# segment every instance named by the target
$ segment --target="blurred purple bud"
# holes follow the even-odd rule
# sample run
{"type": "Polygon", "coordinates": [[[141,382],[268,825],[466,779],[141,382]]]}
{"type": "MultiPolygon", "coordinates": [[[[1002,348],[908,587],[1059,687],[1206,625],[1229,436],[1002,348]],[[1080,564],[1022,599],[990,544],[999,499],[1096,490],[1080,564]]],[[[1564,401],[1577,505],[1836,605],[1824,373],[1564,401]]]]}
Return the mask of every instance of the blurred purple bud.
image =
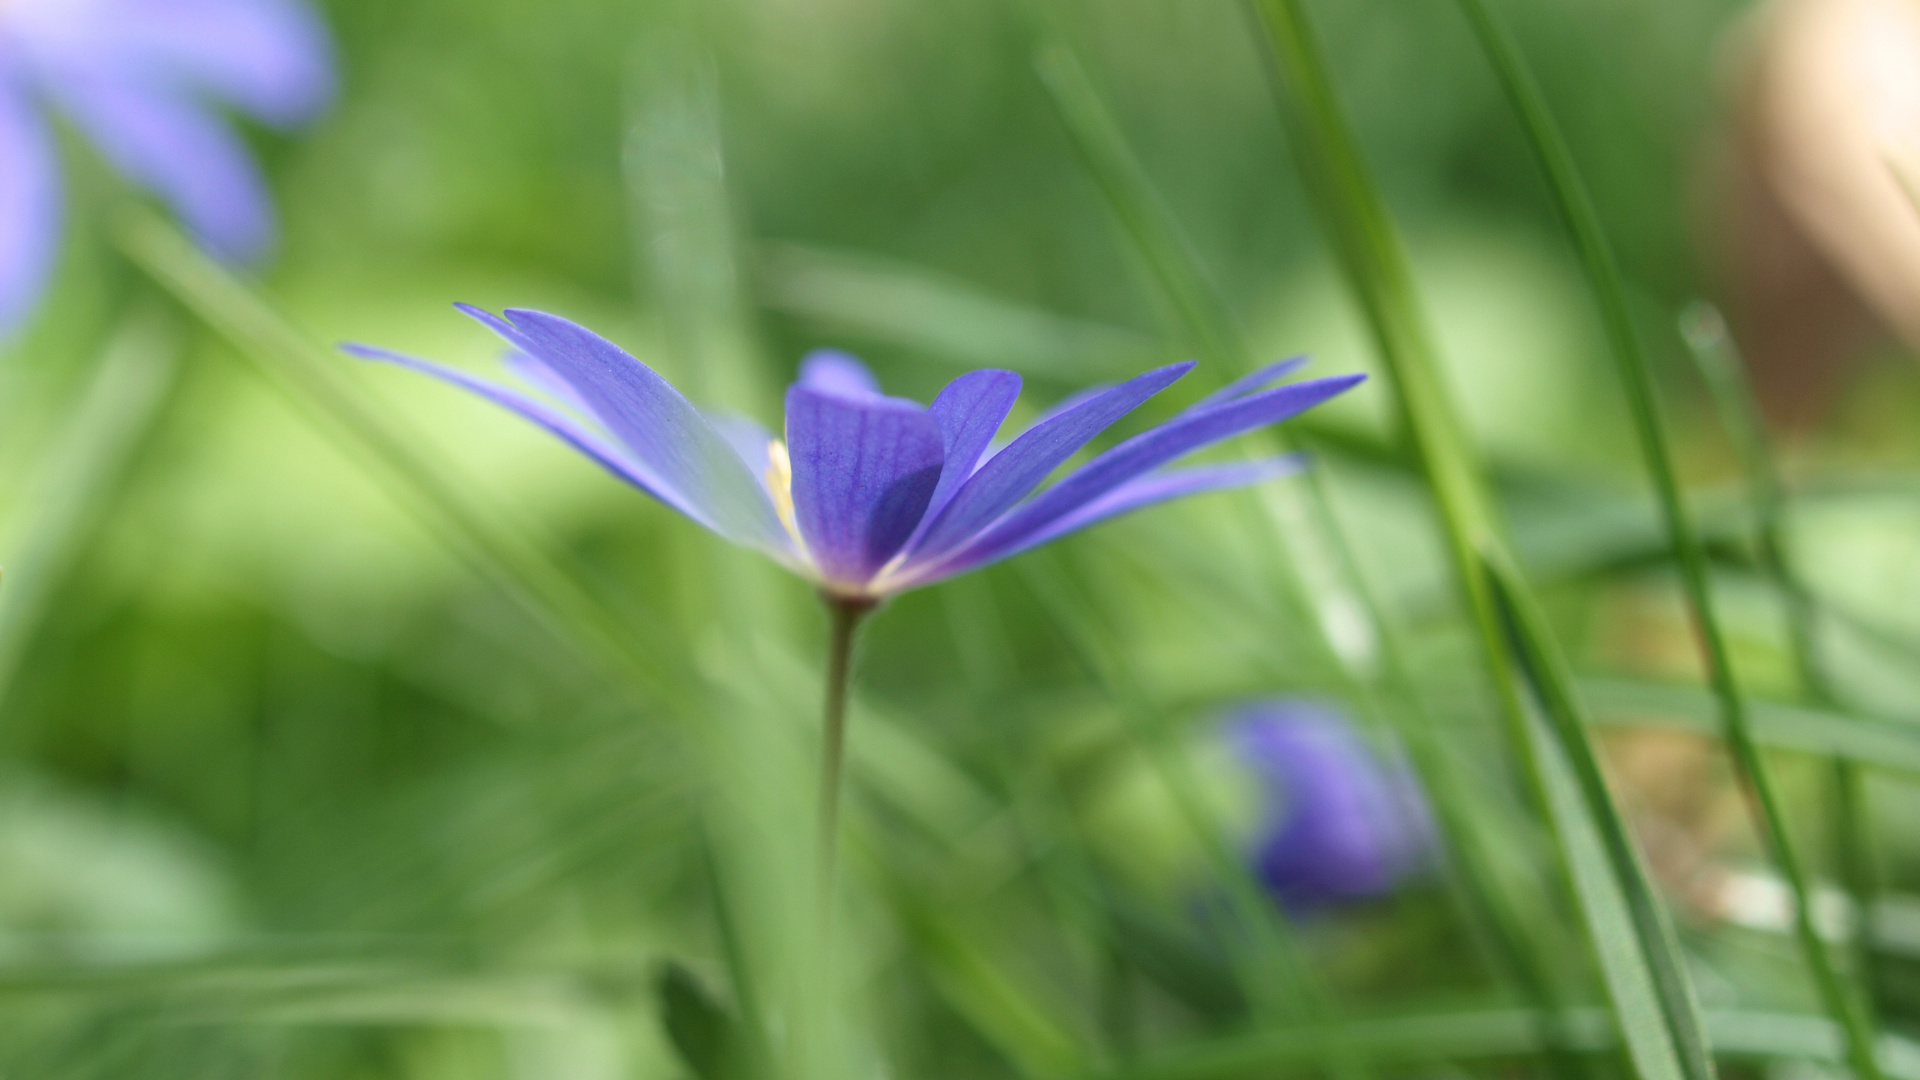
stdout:
{"type": "Polygon", "coordinates": [[[62,112],[115,169],[168,204],[207,249],[228,260],[256,259],[272,244],[274,225],[270,199],[252,156],[218,111],[225,106],[275,126],[290,127],[313,117],[334,93],[332,50],[324,25],[303,0],[8,0],[0,3],[0,337],[32,311],[52,266],[59,231],[58,168],[40,109],[62,112]]]}
{"type": "Polygon", "coordinates": [[[1274,896],[1291,909],[1309,909],[1381,896],[1431,866],[1437,851],[1429,807],[1405,761],[1379,755],[1338,712],[1325,706],[1299,700],[1277,699],[1247,704],[1227,718],[1226,735],[1237,757],[1257,775],[1262,793],[1262,817],[1251,855],[1257,875],[1274,896]]]}

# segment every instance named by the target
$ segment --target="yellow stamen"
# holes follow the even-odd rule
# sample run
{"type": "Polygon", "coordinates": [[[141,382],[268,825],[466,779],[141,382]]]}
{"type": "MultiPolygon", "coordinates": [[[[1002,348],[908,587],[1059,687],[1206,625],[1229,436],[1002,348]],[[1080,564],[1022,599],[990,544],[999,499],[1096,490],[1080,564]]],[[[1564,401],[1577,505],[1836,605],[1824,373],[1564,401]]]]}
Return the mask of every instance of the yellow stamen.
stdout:
{"type": "Polygon", "coordinates": [[[778,517],[796,544],[804,552],[804,545],[797,525],[792,494],[792,469],[788,449],[783,440],[775,439],[769,443],[768,452],[769,464],[765,474],[768,490],[773,500],[778,517]]]}

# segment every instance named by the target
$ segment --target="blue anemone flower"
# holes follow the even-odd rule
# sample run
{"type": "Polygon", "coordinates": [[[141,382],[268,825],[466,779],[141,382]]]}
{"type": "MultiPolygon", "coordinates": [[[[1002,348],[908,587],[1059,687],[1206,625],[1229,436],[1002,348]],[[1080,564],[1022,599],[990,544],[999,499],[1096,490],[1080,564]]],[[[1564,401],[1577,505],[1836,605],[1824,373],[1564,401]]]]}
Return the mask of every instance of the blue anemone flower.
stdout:
{"type": "Polygon", "coordinates": [[[291,127],[315,115],[333,95],[331,48],[324,26],[302,0],[0,0],[0,335],[17,325],[38,299],[52,265],[60,235],[61,187],[54,138],[43,113],[51,108],[72,122],[114,168],[170,205],[208,250],[228,260],[247,260],[265,252],[274,234],[271,207],[262,178],[244,144],[215,111],[227,105],[271,125],[291,127]]]}
{"type": "Polygon", "coordinates": [[[1247,705],[1229,717],[1226,734],[1239,759],[1257,775],[1263,795],[1263,821],[1252,855],[1257,874],[1271,893],[1289,908],[1310,909],[1382,896],[1406,879],[1432,866],[1438,844],[1427,804],[1404,761],[1380,757],[1336,710],[1300,700],[1276,699],[1247,705]]]}
{"type": "Polygon", "coordinates": [[[1297,456],[1157,472],[1174,459],[1243,432],[1288,418],[1357,384],[1359,375],[1272,386],[1299,362],[1277,363],[1220,390],[1160,426],[1123,441],[1034,495],[1035,488],[1090,440],[1193,368],[1192,362],[1170,365],[1069,399],[1002,447],[993,441],[1022,387],[1017,373],[990,369],[969,372],[946,386],[930,405],[883,394],[864,365],[844,354],[822,350],[809,356],[787,394],[784,440],[747,420],[706,416],[657,373],[610,342],[560,317],[532,310],[508,310],[503,317],[461,306],[510,343],[509,365],[528,389],[512,387],[386,350],[349,344],[350,353],[423,371],[473,391],[541,425],[631,484],[731,541],[758,549],[811,580],[838,602],[868,603],[990,564],[1124,512],[1185,495],[1245,485],[1299,468],[1297,456]]]}

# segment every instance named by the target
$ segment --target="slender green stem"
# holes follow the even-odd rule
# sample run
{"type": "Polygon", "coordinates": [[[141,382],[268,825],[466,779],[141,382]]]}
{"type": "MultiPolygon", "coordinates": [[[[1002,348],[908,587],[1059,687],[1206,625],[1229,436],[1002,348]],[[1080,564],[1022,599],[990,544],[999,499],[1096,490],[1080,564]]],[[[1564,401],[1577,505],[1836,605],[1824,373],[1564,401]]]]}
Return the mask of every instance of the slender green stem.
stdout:
{"type": "MultiPolygon", "coordinates": [[[[1271,902],[1209,808],[1200,780],[1151,704],[1148,693],[1117,653],[1105,622],[1087,606],[1055,559],[1033,552],[1017,564],[1029,586],[1049,614],[1082,665],[1108,695],[1209,862],[1235,923],[1251,937],[1252,949],[1234,951],[1233,970],[1257,1017],[1268,1024],[1295,1018],[1332,1035],[1339,1031],[1325,987],[1316,979],[1286,913],[1271,902]]],[[[1335,1080],[1361,1080],[1368,1072],[1363,1048],[1331,1036],[1322,1047],[1324,1063],[1335,1080]]]]}
{"type": "Polygon", "coordinates": [[[0,605],[0,703],[4,703],[15,675],[41,623],[53,605],[62,584],[115,497],[137,448],[165,408],[179,371],[182,342],[178,320],[155,304],[141,303],[129,314],[109,339],[88,382],[28,482],[22,505],[33,509],[9,523],[3,549],[7,567],[7,601],[0,605]]]}
{"type": "MultiPolygon", "coordinates": [[[[1466,1075],[1526,1075],[1512,1062],[1543,1051],[1531,1010],[1493,1009],[1402,1014],[1354,1020],[1347,1036],[1368,1046],[1378,1059],[1398,1072],[1417,1070],[1441,1059],[1466,1075]]],[[[1152,1051],[1121,1068],[1096,1074],[1097,1080],[1242,1080],[1251,1076],[1296,1076],[1312,1066],[1321,1032],[1295,1029],[1203,1035],[1152,1051]]],[[[1788,1060],[1844,1067],[1839,1041],[1826,1018],[1794,1012],[1717,1011],[1709,1016],[1714,1041],[1728,1058],[1742,1063],[1743,1071],[1764,1072],[1770,1064],[1788,1060]]],[[[1574,1011],[1577,1049],[1585,1055],[1610,1054],[1618,1042],[1602,1010],[1587,1008],[1574,1011]]],[[[1894,1044],[1909,1052],[1920,1048],[1902,1039],[1894,1044]]]]}
{"type": "Polygon", "coordinates": [[[1752,734],[1745,703],[1715,611],[1705,551],[1687,511],[1665,431],[1648,358],[1633,323],[1622,276],[1590,196],[1522,52],[1483,0],[1458,0],[1516,110],[1589,279],[1628,399],[1646,467],[1654,484],[1671,545],[1678,556],[1684,589],[1705,654],[1711,684],[1721,703],[1722,726],[1759,829],[1794,898],[1796,932],[1824,1004],[1846,1035],[1849,1060],[1861,1080],[1879,1080],[1872,1021],[1843,979],[1815,925],[1809,885],[1766,764],[1752,734]]]}
{"type": "Polygon", "coordinates": [[[204,254],[172,224],[145,209],[134,209],[118,220],[115,241],[133,263],[228,342],[274,386],[317,422],[317,427],[368,469],[419,522],[558,640],[595,668],[684,716],[697,714],[685,689],[699,685],[700,677],[675,644],[648,619],[626,619],[614,613],[578,575],[553,558],[545,544],[472,495],[472,487],[424,449],[427,439],[348,376],[346,360],[317,346],[289,322],[258,291],[204,254]]]}
{"type": "MultiPolygon", "coordinates": [[[[1834,709],[1841,705],[1840,695],[1820,649],[1818,627],[1821,612],[1810,589],[1794,569],[1787,538],[1785,484],[1739,352],[1720,313],[1711,305],[1698,301],[1682,312],[1681,334],[1704,379],[1722,423],[1740,455],[1755,516],[1755,537],[1759,564],[1785,605],[1789,642],[1805,697],[1817,708],[1834,709]]],[[[1863,768],[1840,754],[1830,759],[1836,865],[1859,919],[1854,938],[1854,959],[1864,977],[1867,1005],[1873,1005],[1876,976],[1871,921],[1877,887],[1868,842],[1868,817],[1863,768]]]]}
{"type": "Polygon", "coordinates": [[[845,748],[846,715],[852,656],[858,627],[874,606],[871,601],[826,597],[830,618],[830,635],[826,677],[820,789],[818,851],[822,912],[830,911],[839,837],[839,817],[845,748]]]}
{"type": "Polygon", "coordinates": [[[1755,535],[1760,568],[1773,583],[1787,605],[1788,629],[1797,672],[1809,698],[1820,706],[1832,706],[1839,700],[1817,646],[1818,611],[1812,595],[1792,569],[1785,529],[1785,486],[1756,400],[1744,374],[1744,366],[1720,313],[1710,305],[1696,302],[1682,314],[1681,333],[1709,391],[1721,421],[1740,456],[1755,519],[1755,535]]]}
{"type": "MultiPolygon", "coordinates": [[[[1250,0],[1269,48],[1280,103],[1307,187],[1379,345],[1407,434],[1431,488],[1459,583],[1472,613],[1499,711],[1534,808],[1552,823],[1557,870],[1570,895],[1577,900],[1631,1056],[1643,1076],[1711,1077],[1712,1067],[1689,994],[1659,994],[1660,1024],[1628,1023],[1629,1016],[1643,1016],[1650,1005],[1648,979],[1655,989],[1688,986],[1687,970],[1672,941],[1632,920],[1624,947],[1613,931],[1625,917],[1619,892],[1633,883],[1632,866],[1615,865],[1598,873],[1589,872],[1580,804],[1560,799],[1510,654],[1509,627],[1493,599],[1484,556],[1504,549],[1482,470],[1454,412],[1417,304],[1410,266],[1388,212],[1336,101],[1329,72],[1298,0],[1250,0]]],[[[1598,819],[1613,811],[1605,787],[1586,794],[1585,818],[1598,819]]],[[[1544,627],[1521,627],[1520,635],[1547,633],[1544,627]]],[[[1525,596],[1525,583],[1515,580],[1513,590],[1525,596]]]]}
{"type": "MultiPolygon", "coordinates": [[[[1397,633],[1361,571],[1333,507],[1325,470],[1311,469],[1304,478],[1304,500],[1287,487],[1273,496],[1288,501],[1297,530],[1278,530],[1271,514],[1258,514],[1259,526],[1275,533],[1274,545],[1295,555],[1278,570],[1291,588],[1284,599],[1318,617],[1309,621],[1322,631],[1316,638],[1351,696],[1381,714],[1379,682],[1410,717],[1397,725],[1407,741],[1412,758],[1440,807],[1439,822],[1456,873],[1447,875],[1465,921],[1484,934],[1524,992],[1544,1006],[1549,1023],[1562,1007],[1541,943],[1530,937],[1469,826],[1455,810],[1460,781],[1439,747],[1421,693],[1411,677],[1397,633]],[[1371,648],[1360,655],[1331,638],[1328,619],[1334,605],[1362,619],[1371,648]],[[1311,575],[1302,563],[1331,563],[1329,574],[1311,575]]],[[[1154,186],[1092,78],[1067,44],[1056,42],[1042,48],[1035,63],[1077,151],[1196,349],[1230,375],[1252,370],[1254,354],[1172,210],[1154,186]]],[[[1284,430],[1268,436],[1283,450],[1293,449],[1284,430]]]]}
{"type": "Polygon", "coordinates": [[[749,1075],[753,1077],[771,1077],[773,1056],[757,983],[750,965],[727,885],[719,864],[711,828],[703,819],[698,845],[702,866],[712,897],[715,923],[745,1042],[744,1049],[749,1059],[749,1075]]]}
{"type": "MultiPolygon", "coordinates": [[[[1634,933],[1644,940],[1659,941],[1666,955],[1679,956],[1680,950],[1673,926],[1654,889],[1626,821],[1609,796],[1600,761],[1588,734],[1592,722],[1575,690],[1571,669],[1548,630],[1543,613],[1524,587],[1518,573],[1504,554],[1490,549],[1487,558],[1488,577],[1511,637],[1514,653],[1541,710],[1552,724],[1559,750],[1591,810],[1594,829],[1611,865],[1634,933]]],[[[1702,1026],[1698,1023],[1699,1005],[1682,967],[1650,963],[1651,991],[1659,1000],[1681,1063],[1697,1067],[1693,1075],[1711,1080],[1711,1061],[1702,1026]],[[1670,1023],[1672,1017],[1684,1018],[1682,1023],[1670,1023]]]]}

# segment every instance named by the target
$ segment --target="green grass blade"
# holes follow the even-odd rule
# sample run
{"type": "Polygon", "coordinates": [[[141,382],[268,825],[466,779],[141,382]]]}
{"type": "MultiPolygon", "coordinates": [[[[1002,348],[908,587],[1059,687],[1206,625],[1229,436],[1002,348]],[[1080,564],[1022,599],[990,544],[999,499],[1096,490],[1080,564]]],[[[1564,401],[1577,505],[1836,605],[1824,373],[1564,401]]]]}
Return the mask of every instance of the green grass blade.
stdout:
{"type": "Polygon", "coordinates": [[[1109,378],[1158,361],[1163,351],[1152,337],[1118,326],[1031,308],[936,271],[874,256],[786,242],[764,242],[758,248],[755,269],[760,302],[770,309],[840,333],[858,335],[971,366],[1007,367],[1032,376],[1078,382],[1109,378]]]}
{"type": "Polygon", "coordinates": [[[347,377],[344,359],[312,343],[280,315],[263,296],[199,250],[171,224],[148,210],[130,210],[119,220],[116,239],[130,260],[233,345],[269,382],[315,419],[341,448],[370,468],[392,495],[477,572],[517,602],[532,619],[605,673],[664,702],[692,683],[672,676],[675,648],[666,634],[618,619],[594,598],[592,592],[551,558],[542,545],[479,502],[445,466],[430,459],[423,441],[399,418],[347,377]]]}
{"type": "MultiPolygon", "coordinates": [[[[1422,1013],[1361,1019],[1352,1023],[1348,1037],[1365,1043],[1382,1063],[1412,1067],[1440,1063],[1493,1065],[1537,1057],[1547,1049],[1538,1038],[1536,1019],[1525,1010],[1493,1009],[1422,1013]]],[[[1103,1080],[1236,1080],[1245,1076],[1294,1074],[1309,1070],[1316,1034],[1296,1029],[1198,1039],[1154,1054],[1134,1066],[1096,1075],[1103,1080]]],[[[1828,1018],[1815,1015],[1750,1011],[1716,1011],[1705,1014],[1707,1028],[1723,1056],[1742,1063],[1803,1062],[1844,1065],[1844,1039],[1828,1018]]],[[[1571,1027],[1576,1048],[1587,1053],[1610,1053],[1617,1044],[1604,1009],[1574,1010],[1571,1027]]],[[[1920,1080],[1920,1044],[1888,1037],[1888,1075],[1895,1080],[1920,1080]]]]}
{"type": "MultiPolygon", "coordinates": [[[[1121,657],[1117,657],[1102,620],[1081,599],[1056,559],[1035,551],[1015,565],[1081,663],[1122,716],[1205,855],[1238,924],[1251,938],[1252,948],[1235,957],[1235,973],[1256,1015],[1265,1023],[1296,1018],[1330,1031],[1336,1031],[1325,989],[1319,984],[1284,913],[1267,897],[1211,812],[1186,758],[1172,742],[1172,734],[1121,657]]],[[[1332,1037],[1320,1046],[1324,1065],[1342,1079],[1365,1074],[1361,1048],[1332,1037]]]]}
{"type": "Polygon", "coordinates": [[[1395,402],[1424,473],[1432,484],[1456,564],[1470,591],[1476,592],[1478,540],[1493,528],[1494,516],[1476,462],[1435,362],[1435,348],[1417,304],[1408,257],[1336,101],[1326,65],[1297,0],[1253,0],[1279,86],[1279,103],[1302,175],[1336,255],[1362,307],[1369,328],[1394,387],[1395,402]]]}
{"type": "Polygon", "coordinates": [[[902,891],[894,896],[896,911],[931,963],[931,975],[938,989],[959,1012],[1010,1061],[1025,1080],[1055,1080],[1085,1074],[1089,1057],[1070,1027],[981,947],[978,934],[969,933],[940,914],[930,905],[912,900],[902,891]]]}
{"type": "Polygon", "coordinates": [[[180,366],[180,328],[163,312],[143,308],[133,312],[110,340],[69,419],[56,433],[24,495],[5,542],[4,602],[0,602],[0,703],[4,702],[17,667],[72,565],[86,549],[88,536],[108,507],[138,445],[164,406],[180,366]]]}
{"type": "MultiPolygon", "coordinates": [[[[1410,677],[1397,633],[1367,585],[1333,509],[1325,470],[1313,469],[1301,487],[1289,485],[1268,494],[1292,528],[1278,531],[1274,514],[1259,515],[1262,529],[1276,533],[1273,544],[1293,556],[1280,575],[1291,583],[1298,602],[1312,608],[1324,652],[1347,681],[1348,697],[1376,705],[1382,681],[1408,718],[1396,724],[1431,794],[1450,855],[1451,880],[1464,918],[1487,936],[1523,991],[1552,1013],[1560,1000],[1542,944],[1532,938],[1463,816],[1456,812],[1461,779],[1438,748],[1432,720],[1424,708],[1425,696],[1410,677]],[[1330,630],[1342,616],[1360,621],[1363,648],[1347,645],[1330,630]]],[[[1195,346],[1211,361],[1235,374],[1253,369],[1256,360],[1181,225],[1146,173],[1100,92],[1072,50],[1056,42],[1041,50],[1036,63],[1061,119],[1081,157],[1195,346]]],[[[1291,450],[1282,430],[1266,437],[1291,450]]]]}
{"type": "Polygon", "coordinates": [[[702,872],[711,894],[714,921],[735,1004],[739,1012],[741,1033],[745,1048],[745,1072],[752,1077],[770,1077],[774,1058],[762,1009],[760,989],[741,937],[740,927],[714,848],[713,830],[703,820],[698,843],[702,872]]]}
{"type": "Polygon", "coordinates": [[[1645,464],[1656,489],[1671,544],[1678,557],[1685,592],[1701,638],[1713,690],[1720,699],[1724,733],[1741,778],[1751,794],[1759,831],[1793,894],[1797,934],[1821,998],[1849,1039],[1849,1061],[1861,1080],[1878,1078],[1872,1019],[1844,979],[1814,924],[1809,884],[1751,726],[1714,607],[1706,553],[1688,515],[1662,421],[1650,363],[1634,327],[1623,280],[1595,208],[1564,139],[1516,43],[1483,0],[1459,1],[1522,123],[1592,287],[1632,413],[1645,464]]]}
{"type": "Polygon", "coordinates": [[[675,960],[665,962],[657,980],[661,1025],[684,1063],[701,1080],[750,1080],[748,1042],[741,1021],[710,993],[690,970],[675,960]]]}
{"type": "Polygon", "coordinates": [[[1625,1043],[1642,1078],[1687,1076],[1690,1080],[1711,1080],[1713,1069],[1694,993],[1672,925],[1652,886],[1628,826],[1612,802],[1599,760],[1586,732],[1589,724],[1566,663],[1515,570],[1498,554],[1487,559],[1488,577],[1510,629],[1513,647],[1540,710],[1551,723],[1552,743],[1543,740],[1544,728],[1536,719],[1528,725],[1550,774],[1551,812],[1568,822],[1571,861],[1610,982],[1613,986],[1625,1043]]]}
{"type": "MultiPolygon", "coordinates": [[[[1770,748],[1839,758],[1860,765],[1912,774],[1920,771],[1920,731],[1913,724],[1864,717],[1835,708],[1749,699],[1748,704],[1755,737],[1770,748]]],[[[1710,692],[1693,687],[1620,678],[1588,676],[1576,681],[1580,696],[1594,707],[1594,721],[1606,726],[1634,727],[1656,725],[1710,735],[1718,730],[1718,701],[1710,692]]]]}
{"type": "Polygon", "coordinates": [[[1235,373],[1249,369],[1248,351],[1229,311],[1209,281],[1196,251],[1147,175],[1078,58],[1062,43],[1045,45],[1036,56],[1036,68],[1065,127],[1088,170],[1159,285],[1160,290],[1194,344],[1214,365],[1227,365],[1235,373]]]}
{"type": "Polygon", "coordinates": [[[764,382],[749,304],[742,287],[740,229],[726,179],[717,76],[712,60],[693,39],[669,33],[644,53],[631,75],[623,164],[637,274],[666,330],[668,354],[678,362],[677,377],[693,399],[754,415],[764,415],[774,402],[773,388],[764,382]]]}
{"type": "MultiPolygon", "coordinates": [[[[1659,990],[1658,972],[1686,979],[1671,943],[1644,921],[1629,920],[1637,947],[1625,956],[1616,949],[1619,903],[1610,890],[1628,891],[1629,883],[1590,875],[1591,861],[1580,857],[1581,837],[1568,816],[1558,811],[1566,792],[1527,709],[1518,675],[1507,656],[1509,633],[1522,636],[1529,651],[1542,654],[1553,647],[1545,626],[1510,626],[1497,608],[1482,558],[1485,551],[1503,550],[1482,472],[1449,404],[1415,300],[1407,259],[1354,138],[1338,108],[1329,74],[1298,0],[1256,0],[1280,93],[1280,105],[1310,193],[1373,330],[1409,437],[1433,492],[1459,581],[1474,616],[1482,651],[1516,759],[1522,764],[1530,799],[1554,826],[1559,869],[1582,912],[1633,1058],[1644,1074],[1705,1080],[1712,1076],[1712,1061],[1682,1012],[1663,1008],[1658,1015],[1673,1029],[1652,1033],[1634,1019],[1648,1015],[1649,987],[1659,990]]],[[[1587,813],[1600,820],[1617,815],[1603,786],[1583,789],[1587,813]]]]}
{"type": "Polygon", "coordinates": [[[1791,570],[1785,544],[1786,493],[1765,428],[1765,423],[1723,317],[1711,305],[1696,302],[1681,315],[1681,334],[1709,391],[1718,416],[1740,458],[1754,518],[1762,567],[1787,600],[1796,661],[1810,696],[1825,703],[1832,700],[1831,685],[1819,659],[1814,640],[1814,615],[1809,598],[1791,570]]]}
{"type": "MultiPolygon", "coordinates": [[[[1796,571],[1787,546],[1785,488],[1765,426],[1765,421],[1724,318],[1713,306],[1698,301],[1681,314],[1681,334],[1710,392],[1719,418],[1740,455],[1754,514],[1756,548],[1760,566],[1785,605],[1792,655],[1806,697],[1817,706],[1836,708],[1840,697],[1820,650],[1818,628],[1821,614],[1809,589],[1796,571]]],[[[1877,888],[1870,847],[1865,785],[1859,760],[1836,754],[1831,763],[1833,834],[1841,880],[1863,920],[1862,932],[1854,936],[1854,961],[1865,977],[1864,991],[1871,1004],[1876,979],[1876,960],[1868,944],[1873,936],[1871,922],[1877,888]]]]}

